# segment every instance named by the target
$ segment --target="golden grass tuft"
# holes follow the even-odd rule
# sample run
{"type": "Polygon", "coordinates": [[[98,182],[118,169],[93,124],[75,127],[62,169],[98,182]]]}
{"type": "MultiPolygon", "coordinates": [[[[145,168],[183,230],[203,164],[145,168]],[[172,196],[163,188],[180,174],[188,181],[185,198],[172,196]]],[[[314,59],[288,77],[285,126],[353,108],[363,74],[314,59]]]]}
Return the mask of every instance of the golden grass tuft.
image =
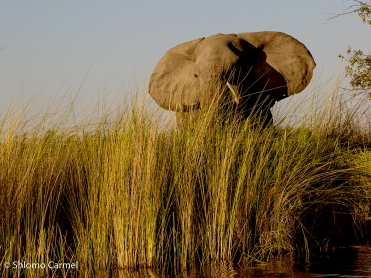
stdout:
{"type": "Polygon", "coordinates": [[[371,192],[369,177],[370,161],[367,149],[367,136],[350,132],[350,122],[339,120],[339,114],[316,121],[309,126],[304,124],[293,127],[275,127],[261,128],[251,121],[239,122],[232,119],[226,124],[217,124],[212,128],[203,122],[211,120],[206,117],[199,122],[197,128],[185,128],[178,130],[174,124],[163,124],[147,107],[134,104],[112,115],[102,114],[100,120],[71,127],[56,122],[53,129],[46,124],[47,114],[31,128],[26,125],[26,117],[5,117],[0,130],[0,181],[3,189],[0,194],[0,264],[11,262],[47,263],[51,261],[69,263],[78,262],[79,270],[70,270],[43,268],[29,269],[1,268],[3,276],[22,276],[28,277],[80,275],[89,276],[107,276],[120,269],[137,269],[142,267],[165,270],[179,270],[204,264],[226,261],[244,264],[263,260],[269,256],[286,252],[304,254],[308,259],[311,252],[362,241],[366,234],[371,192]]]}

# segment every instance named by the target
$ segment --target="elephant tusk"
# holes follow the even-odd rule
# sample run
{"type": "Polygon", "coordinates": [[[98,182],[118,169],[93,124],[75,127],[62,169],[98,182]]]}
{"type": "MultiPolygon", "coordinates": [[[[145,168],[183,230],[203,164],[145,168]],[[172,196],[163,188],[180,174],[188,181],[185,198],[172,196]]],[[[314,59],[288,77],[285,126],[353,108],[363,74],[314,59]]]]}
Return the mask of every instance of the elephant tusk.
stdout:
{"type": "Polygon", "coordinates": [[[237,104],[242,104],[242,98],[238,91],[238,90],[237,86],[230,84],[227,80],[227,83],[226,83],[232,93],[234,100],[237,104]]]}

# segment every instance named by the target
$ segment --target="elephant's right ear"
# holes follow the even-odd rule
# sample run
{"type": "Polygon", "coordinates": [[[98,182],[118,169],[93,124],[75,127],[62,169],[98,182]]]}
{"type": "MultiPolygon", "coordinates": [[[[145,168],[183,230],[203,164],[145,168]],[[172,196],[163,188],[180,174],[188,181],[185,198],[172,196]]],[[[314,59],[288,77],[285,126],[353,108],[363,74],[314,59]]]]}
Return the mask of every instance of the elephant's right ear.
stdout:
{"type": "Polygon", "coordinates": [[[160,59],[151,75],[149,85],[149,93],[152,97],[162,108],[179,112],[182,112],[190,109],[190,107],[199,107],[200,96],[199,83],[197,73],[195,70],[193,54],[198,45],[204,38],[200,38],[184,43],[180,44],[166,52],[164,56],[160,59]]]}

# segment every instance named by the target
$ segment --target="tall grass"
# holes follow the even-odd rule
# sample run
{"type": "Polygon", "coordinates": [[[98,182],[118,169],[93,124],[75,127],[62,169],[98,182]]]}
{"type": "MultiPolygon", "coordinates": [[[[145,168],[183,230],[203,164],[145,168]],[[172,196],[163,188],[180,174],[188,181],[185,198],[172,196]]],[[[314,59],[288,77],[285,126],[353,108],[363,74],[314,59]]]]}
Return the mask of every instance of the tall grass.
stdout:
{"type": "Polygon", "coordinates": [[[5,118],[0,128],[0,182],[2,186],[0,193],[0,259],[2,275],[34,277],[54,275],[108,276],[120,269],[156,268],[176,271],[198,265],[226,261],[243,264],[263,260],[270,255],[299,252],[307,255],[311,252],[363,241],[371,196],[367,169],[370,160],[358,155],[366,146],[364,135],[354,139],[355,133],[344,133],[351,125],[345,121],[335,127],[333,123],[339,120],[339,113],[329,118],[323,117],[317,123],[309,126],[261,128],[251,121],[239,122],[232,119],[228,124],[217,124],[212,128],[204,122],[210,120],[206,116],[190,128],[177,129],[173,123],[165,125],[145,107],[134,104],[112,115],[102,114],[100,121],[90,122],[72,127],[57,123],[51,128],[45,123],[46,115],[30,129],[26,124],[26,116],[20,121],[15,118],[5,118]],[[54,269],[47,266],[50,261],[62,263],[78,263],[78,269],[54,269]],[[13,268],[13,262],[46,263],[46,268],[13,268]],[[12,263],[10,268],[3,267],[5,262],[12,263]]]}

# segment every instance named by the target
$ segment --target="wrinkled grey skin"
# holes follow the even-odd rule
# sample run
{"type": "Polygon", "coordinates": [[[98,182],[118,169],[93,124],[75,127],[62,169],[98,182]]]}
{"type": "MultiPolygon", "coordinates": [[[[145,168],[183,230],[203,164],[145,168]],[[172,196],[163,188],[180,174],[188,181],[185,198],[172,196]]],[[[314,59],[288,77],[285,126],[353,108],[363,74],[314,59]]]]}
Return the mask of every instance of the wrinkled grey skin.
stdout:
{"type": "Polygon", "coordinates": [[[307,86],[312,77],[313,70],[316,65],[308,49],[301,43],[292,37],[282,32],[253,32],[249,33],[229,34],[218,34],[205,38],[196,39],[176,46],[167,51],[157,64],[151,76],[149,86],[149,93],[156,102],[164,109],[175,111],[178,124],[182,125],[189,117],[221,106],[227,102],[234,103],[234,108],[241,119],[245,119],[251,115],[252,111],[259,112],[265,117],[264,125],[273,122],[270,109],[276,101],[300,92],[307,86]]]}

